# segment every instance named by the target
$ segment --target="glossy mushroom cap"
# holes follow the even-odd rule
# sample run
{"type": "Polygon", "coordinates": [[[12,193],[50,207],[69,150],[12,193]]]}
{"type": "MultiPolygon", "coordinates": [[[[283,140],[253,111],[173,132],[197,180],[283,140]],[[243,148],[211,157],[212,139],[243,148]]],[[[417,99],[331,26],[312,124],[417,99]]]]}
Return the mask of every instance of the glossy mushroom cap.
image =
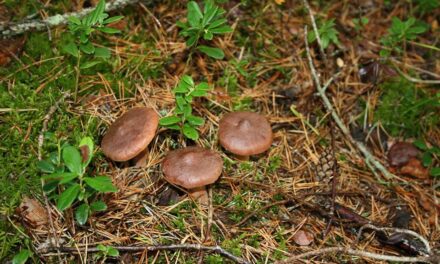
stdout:
{"type": "Polygon", "coordinates": [[[115,161],[120,161],[120,162],[129,160],[135,157],[145,149],[154,137],[158,126],[159,118],[156,112],[152,108],[142,107],[134,108],[125,113],[114,122],[110,127],[107,133],[104,137],[101,143],[101,148],[106,156],[115,161]]]}
{"type": "Polygon", "coordinates": [[[246,156],[259,154],[270,148],[273,140],[273,135],[271,127],[268,121],[264,116],[251,112],[234,112],[226,114],[220,121],[219,126],[219,140],[221,145],[227,150],[237,155],[246,156]]]}
{"type": "Polygon", "coordinates": [[[178,185],[187,189],[192,189],[208,185],[213,183],[221,176],[223,165],[223,160],[219,154],[211,150],[198,147],[187,147],[187,148],[170,151],[166,156],[162,164],[162,169],[166,180],[173,184],[178,185]]]}

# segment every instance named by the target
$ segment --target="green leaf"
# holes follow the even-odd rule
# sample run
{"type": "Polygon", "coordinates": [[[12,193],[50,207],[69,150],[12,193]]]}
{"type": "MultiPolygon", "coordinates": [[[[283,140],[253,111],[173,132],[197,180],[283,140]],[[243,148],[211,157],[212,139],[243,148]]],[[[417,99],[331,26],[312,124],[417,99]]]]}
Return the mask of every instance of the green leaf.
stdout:
{"type": "Polygon", "coordinates": [[[86,167],[90,162],[93,156],[94,148],[94,143],[91,137],[85,137],[83,138],[82,138],[79,144],[79,148],[81,149],[83,147],[87,147],[88,151],[88,153],[86,153],[82,154],[82,156],[86,155],[87,159],[84,163],[83,161],[83,167],[86,167]]]}
{"type": "Polygon", "coordinates": [[[55,170],[55,168],[52,163],[49,162],[45,160],[41,160],[37,162],[37,168],[41,170],[42,172],[47,173],[53,173],[55,170]]]}
{"type": "Polygon", "coordinates": [[[205,96],[207,95],[207,91],[205,90],[196,90],[192,92],[191,95],[191,96],[198,97],[205,96]]]}
{"type": "Polygon", "coordinates": [[[108,18],[103,21],[103,24],[108,24],[116,22],[124,18],[124,16],[115,16],[108,18]]]}
{"type": "Polygon", "coordinates": [[[184,108],[187,104],[187,103],[183,97],[181,96],[176,96],[175,101],[176,99],[176,103],[179,109],[183,110],[184,108]]]}
{"type": "Polygon", "coordinates": [[[195,90],[203,90],[205,91],[210,90],[209,84],[206,82],[201,82],[201,83],[195,86],[195,90]]]}
{"type": "Polygon", "coordinates": [[[205,120],[203,118],[191,115],[187,117],[186,118],[191,125],[200,126],[204,124],[205,122],[205,120]]]}
{"type": "Polygon", "coordinates": [[[42,177],[40,178],[46,181],[51,180],[60,180],[64,179],[68,177],[74,176],[78,176],[77,175],[76,173],[56,172],[51,174],[50,174],[42,177]]]}
{"type": "Polygon", "coordinates": [[[99,27],[98,30],[105,33],[110,34],[116,34],[122,32],[119,29],[107,27],[99,27]]]}
{"type": "Polygon", "coordinates": [[[77,178],[78,176],[77,174],[71,173],[60,173],[62,174],[61,179],[59,182],[59,184],[65,184],[77,178]]]}
{"type": "Polygon", "coordinates": [[[105,2],[104,0],[100,0],[93,11],[89,15],[87,22],[88,22],[87,25],[95,25],[99,20],[100,16],[104,13],[105,9],[105,2]]]}
{"type": "Polygon", "coordinates": [[[188,13],[187,16],[188,22],[192,27],[196,27],[200,26],[201,19],[203,18],[203,15],[198,4],[194,1],[190,1],[187,6],[188,13]]]}
{"type": "Polygon", "coordinates": [[[198,131],[188,124],[185,124],[183,127],[183,134],[188,138],[194,140],[194,141],[198,139],[199,137],[198,131]]]}
{"type": "Polygon", "coordinates": [[[72,16],[71,15],[68,19],[69,22],[74,24],[77,25],[81,25],[81,21],[78,17],[72,16]]]}
{"type": "Polygon", "coordinates": [[[107,205],[102,201],[98,201],[91,203],[90,208],[90,209],[95,212],[101,211],[105,211],[107,209],[107,205]]]}
{"type": "Polygon", "coordinates": [[[72,173],[81,174],[82,172],[82,159],[80,153],[75,147],[71,146],[67,146],[63,148],[62,154],[63,160],[65,164],[72,173]]]}
{"type": "Polygon", "coordinates": [[[204,26],[210,23],[212,19],[216,16],[218,10],[218,6],[215,6],[213,2],[211,1],[206,1],[205,3],[204,14],[203,18],[202,23],[204,26]]]}
{"type": "Polygon", "coordinates": [[[182,82],[179,82],[175,89],[172,91],[175,93],[187,93],[189,90],[190,86],[184,82],[180,81],[182,82]]]}
{"type": "Polygon", "coordinates": [[[113,185],[111,180],[109,177],[105,176],[97,176],[97,177],[90,178],[92,177],[85,177],[84,180],[87,185],[100,192],[106,193],[109,192],[117,192],[117,188],[113,185]]]}
{"type": "Polygon", "coordinates": [[[27,261],[31,254],[32,253],[28,250],[24,249],[25,250],[20,250],[20,252],[14,256],[13,261],[12,259],[12,264],[23,264],[27,261]]]}
{"type": "Polygon", "coordinates": [[[57,206],[60,211],[64,211],[67,208],[71,206],[71,205],[77,197],[80,191],[80,185],[78,184],[74,184],[63,192],[60,195],[57,202],[57,206]]]}
{"type": "Polygon", "coordinates": [[[418,139],[419,140],[415,140],[413,143],[413,145],[414,145],[418,148],[422,150],[427,150],[428,148],[424,142],[422,140],[418,139]]]}
{"type": "Polygon", "coordinates": [[[198,40],[198,36],[196,35],[191,36],[186,42],[186,45],[189,47],[193,46],[197,41],[198,40]]]}
{"type": "Polygon", "coordinates": [[[92,43],[88,42],[85,43],[80,45],[80,50],[87,54],[93,54],[95,50],[95,48],[92,43]]]}
{"type": "Polygon", "coordinates": [[[108,252],[107,251],[107,247],[101,244],[100,243],[97,247],[97,249],[103,252],[104,253],[108,252]]]}
{"type": "Polygon", "coordinates": [[[232,32],[233,30],[230,26],[226,25],[223,26],[210,29],[210,33],[211,32],[214,34],[223,34],[232,32]]]}
{"type": "Polygon", "coordinates": [[[105,47],[96,47],[95,50],[95,54],[94,52],[95,57],[108,58],[112,57],[111,56],[111,53],[109,49],[105,47]]]}
{"type": "Polygon", "coordinates": [[[181,80],[187,84],[191,87],[195,86],[194,85],[194,82],[192,78],[188,75],[183,75],[185,76],[182,76],[181,80]]]}
{"type": "Polygon", "coordinates": [[[175,124],[180,122],[181,120],[181,119],[175,116],[168,116],[170,117],[165,117],[160,119],[159,122],[160,125],[163,126],[167,126],[175,124]]]}
{"type": "Polygon", "coordinates": [[[208,29],[212,29],[220,26],[226,23],[227,21],[226,19],[222,18],[217,20],[216,20],[208,26],[208,29]]]}
{"type": "Polygon", "coordinates": [[[433,160],[432,157],[431,153],[427,152],[424,152],[422,156],[422,160],[423,166],[427,167],[431,165],[433,160]]]}
{"type": "Polygon", "coordinates": [[[87,69],[91,68],[96,65],[102,62],[99,61],[87,61],[85,62],[80,65],[80,69],[87,69]]]}
{"type": "Polygon", "coordinates": [[[203,37],[205,40],[212,40],[213,38],[213,33],[210,31],[206,31],[203,37]]]}
{"type": "Polygon", "coordinates": [[[434,177],[440,177],[440,167],[435,167],[430,170],[430,174],[434,177]]]}
{"type": "Polygon", "coordinates": [[[197,47],[197,49],[209,56],[216,59],[222,59],[224,58],[224,54],[222,50],[218,48],[209,47],[204,45],[200,45],[202,46],[197,47]]]}
{"type": "Polygon", "coordinates": [[[87,204],[83,203],[75,210],[75,217],[77,221],[80,225],[84,225],[87,221],[89,214],[89,207],[87,204]]]}
{"type": "Polygon", "coordinates": [[[116,257],[119,256],[119,251],[116,249],[110,246],[108,246],[107,249],[107,255],[112,257],[116,257]]]}
{"type": "Polygon", "coordinates": [[[71,42],[67,43],[67,44],[63,46],[63,51],[68,54],[73,55],[71,56],[77,57],[79,56],[79,52],[77,47],[75,43],[74,42],[71,42]]]}

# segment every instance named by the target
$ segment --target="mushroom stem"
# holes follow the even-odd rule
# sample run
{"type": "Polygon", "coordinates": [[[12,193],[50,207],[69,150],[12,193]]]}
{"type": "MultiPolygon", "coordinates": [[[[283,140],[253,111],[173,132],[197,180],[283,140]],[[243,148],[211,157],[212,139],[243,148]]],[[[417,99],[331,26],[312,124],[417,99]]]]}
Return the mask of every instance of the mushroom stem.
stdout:
{"type": "Polygon", "coordinates": [[[189,195],[195,200],[197,200],[200,204],[204,205],[208,205],[208,200],[209,200],[207,191],[205,186],[203,186],[201,187],[193,188],[188,190],[189,195]]]}
{"type": "Polygon", "coordinates": [[[249,157],[251,156],[247,156],[235,155],[236,159],[242,161],[249,161],[249,157]]]}
{"type": "Polygon", "coordinates": [[[132,159],[132,164],[134,164],[134,167],[145,167],[147,162],[148,152],[147,148],[141,152],[136,156],[132,159]]]}

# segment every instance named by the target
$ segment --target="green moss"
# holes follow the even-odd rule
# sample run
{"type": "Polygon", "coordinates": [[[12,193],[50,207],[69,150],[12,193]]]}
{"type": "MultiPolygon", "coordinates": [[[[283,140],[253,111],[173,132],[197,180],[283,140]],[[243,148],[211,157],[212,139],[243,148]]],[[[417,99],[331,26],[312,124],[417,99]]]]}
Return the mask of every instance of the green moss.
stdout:
{"type": "Polygon", "coordinates": [[[425,132],[440,125],[440,118],[438,114],[440,103],[440,93],[431,95],[421,89],[416,88],[413,83],[412,83],[403,78],[384,83],[381,87],[383,93],[380,99],[380,102],[375,112],[374,119],[377,122],[381,122],[385,128],[392,136],[419,137],[425,132]]]}

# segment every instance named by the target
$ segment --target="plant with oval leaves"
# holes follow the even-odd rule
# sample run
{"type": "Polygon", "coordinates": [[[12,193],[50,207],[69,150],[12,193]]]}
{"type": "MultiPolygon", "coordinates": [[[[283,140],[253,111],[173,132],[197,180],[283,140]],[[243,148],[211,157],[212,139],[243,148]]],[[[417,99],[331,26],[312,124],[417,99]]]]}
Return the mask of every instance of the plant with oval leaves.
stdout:
{"type": "Polygon", "coordinates": [[[100,0],[93,11],[81,19],[77,18],[79,17],[72,16],[68,18],[69,35],[73,36],[73,40],[69,41],[62,46],[63,51],[75,57],[77,61],[76,74],[76,81],[77,79],[76,90],[78,85],[78,79],[80,74],[80,70],[90,68],[102,62],[101,60],[97,60],[98,58],[107,59],[111,56],[110,50],[106,47],[98,47],[92,44],[90,39],[93,32],[99,31],[108,34],[113,34],[120,33],[120,30],[114,28],[108,27],[108,24],[116,22],[123,18],[123,16],[116,16],[110,17],[105,11],[105,0],[100,0]],[[94,59],[91,59],[90,55],[94,55],[94,59]]]}
{"type": "Polygon", "coordinates": [[[48,195],[50,199],[56,200],[57,207],[61,212],[76,204],[75,218],[80,225],[84,225],[91,213],[106,210],[108,206],[101,200],[91,201],[95,199],[99,194],[112,192],[116,192],[117,188],[113,185],[111,179],[107,176],[92,176],[88,168],[93,156],[94,148],[93,140],[89,137],[84,137],[80,142],[78,148],[65,143],[62,147],[58,141],[58,150],[50,154],[48,159],[39,161],[36,166],[43,172],[48,174],[42,177],[44,183],[43,189],[48,195]],[[62,190],[59,194],[57,190],[62,190]]]}
{"type": "Polygon", "coordinates": [[[195,127],[204,125],[204,120],[203,118],[192,115],[192,107],[191,105],[195,97],[202,97],[206,95],[208,90],[210,89],[208,83],[202,82],[196,85],[191,77],[185,74],[181,79],[178,84],[173,90],[176,103],[176,107],[173,115],[166,117],[160,119],[159,124],[164,127],[175,130],[179,130],[186,137],[193,140],[197,140],[199,138],[199,134],[195,127]]]}
{"type": "Polygon", "coordinates": [[[176,23],[178,27],[182,28],[180,35],[187,37],[186,45],[189,47],[194,47],[201,52],[215,59],[224,59],[224,53],[221,49],[204,45],[198,45],[201,38],[208,41],[213,39],[214,35],[226,34],[232,32],[232,28],[226,24],[228,20],[223,17],[225,10],[219,7],[211,0],[205,1],[203,12],[201,10],[197,2],[193,1],[188,2],[187,9],[187,19],[186,23],[179,21],[176,23]]]}

